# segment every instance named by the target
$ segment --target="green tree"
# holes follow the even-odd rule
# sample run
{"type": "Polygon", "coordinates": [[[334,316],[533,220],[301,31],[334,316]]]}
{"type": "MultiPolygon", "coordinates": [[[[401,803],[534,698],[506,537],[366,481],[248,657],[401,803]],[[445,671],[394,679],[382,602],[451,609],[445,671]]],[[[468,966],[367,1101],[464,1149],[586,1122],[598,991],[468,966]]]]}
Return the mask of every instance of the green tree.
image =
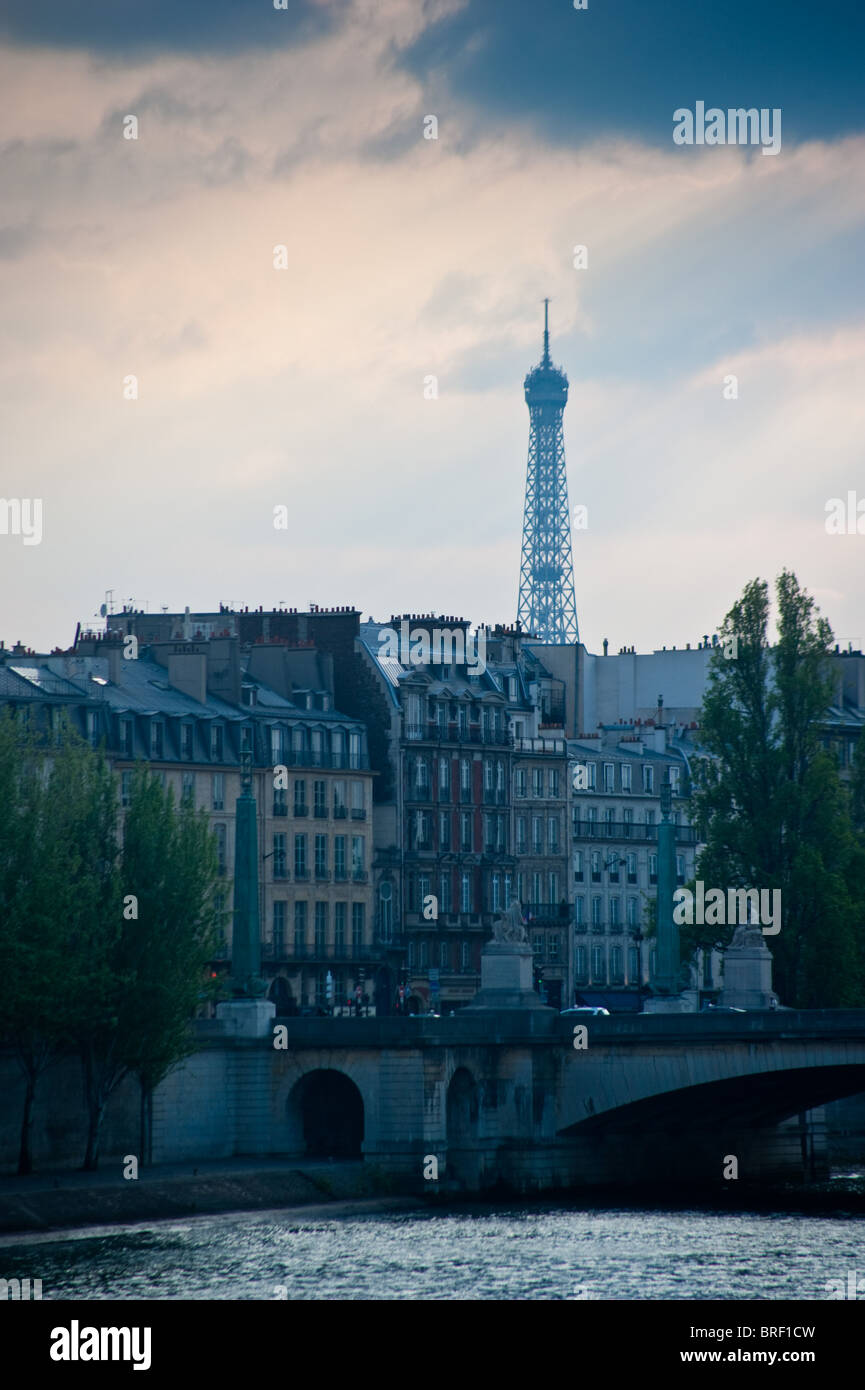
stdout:
{"type": "MultiPolygon", "coordinates": [[[[774,956],[775,986],[783,1002],[798,1007],[855,1005],[862,1000],[861,904],[861,848],[850,820],[849,799],[841,785],[835,760],[822,746],[818,727],[832,696],[827,660],[833,633],[792,573],[784,571],[777,580],[777,643],[769,648],[769,589],[764,580],[751,581],[725,618],[712,662],[700,720],[702,741],[708,757],[696,762],[692,814],[707,838],[696,875],[710,887],[751,887],[781,890],[781,932],[767,941],[774,956]]],[[[683,930],[683,946],[729,944],[733,926],[722,929],[683,930]]]]}
{"type": "Polygon", "coordinates": [[[124,829],[122,876],[124,899],[133,898],[124,911],[123,970],[134,983],[123,1011],[123,1053],[128,1069],[138,1076],[141,1087],[141,1159],[149,1161],[152,1095],[155,1088],[173,1066],[195,1046],[190,1022],[198,1006],[217,983],[205,977],[223,922],[216,900],[217,864],[214,840],[205,811],[196,813],[185,804],[175,811],[173,794],[142,768],[133,776],[124,829]]]}

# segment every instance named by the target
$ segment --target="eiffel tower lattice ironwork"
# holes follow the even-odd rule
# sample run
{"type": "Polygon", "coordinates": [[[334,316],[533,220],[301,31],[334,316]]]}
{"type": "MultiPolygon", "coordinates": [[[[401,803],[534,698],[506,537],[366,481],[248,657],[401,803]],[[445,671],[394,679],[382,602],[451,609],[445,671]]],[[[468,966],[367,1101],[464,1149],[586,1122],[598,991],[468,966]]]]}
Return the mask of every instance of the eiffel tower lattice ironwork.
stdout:
{"type": "Polygon", "coordinates": [[[544,352],[541,362],[524,379],[525,398],[530,412],[530,426],[517,619],[522,627],[545,642],[557,644],[578,642],[579,636],[575,600],[570,518],[562,420],[568,394],[568,380],[564,372],[553,365],[549,352],[548,299],[544,300],[544,352]]]}

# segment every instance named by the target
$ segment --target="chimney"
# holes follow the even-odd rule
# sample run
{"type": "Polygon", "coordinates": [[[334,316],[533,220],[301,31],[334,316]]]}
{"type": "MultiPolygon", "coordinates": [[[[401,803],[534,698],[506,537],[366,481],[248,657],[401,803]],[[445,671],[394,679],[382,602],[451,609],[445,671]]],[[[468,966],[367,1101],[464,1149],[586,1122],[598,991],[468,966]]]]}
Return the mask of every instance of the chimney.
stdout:
{"type": "Polygon", "coordinates": [[[206,703],[207,693],[207,655],[204,651],[189,653],[170,653],[168,657],[168,681],[173,687],[201,704],[206,703]]]}

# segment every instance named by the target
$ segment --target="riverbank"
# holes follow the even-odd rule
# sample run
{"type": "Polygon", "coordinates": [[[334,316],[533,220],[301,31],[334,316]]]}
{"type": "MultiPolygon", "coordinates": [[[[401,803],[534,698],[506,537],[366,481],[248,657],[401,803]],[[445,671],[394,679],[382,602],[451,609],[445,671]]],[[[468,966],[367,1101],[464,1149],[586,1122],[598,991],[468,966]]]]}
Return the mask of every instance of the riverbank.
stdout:
{"type": "Polygon", "coordinates": [[[66,1171],[0,1179],[0,1236],[24,1236],[93,1227],[109,1228],[147,1221],[244,1212],[312,1209],[334,1217],[367,1211],[423,1207],[500,1204],[592,1210],[617,1209],[784,1212],[857,1218],[865,1217],[865,1177],[840,1175],[832,1180],[804,1186],[750,1187],[731,1182],[713,1187],[611,1187],[517,1195],[503,1188],[481,1193],[461,1193],[430,1182],[421,1193],[400,1187],[390,1176],[360,1161],[326,1161],[293,1165],[281,1159],[233,1159],[182,1165],[164,1165],[143,1170],[135,1180],[119,1178],[116,1165],[96,1173],[66,1171]]]}
{"type": "Polygon", "coordinates": [[[304,1163],[301,1168],[281,1160],[230,1160],[183,1165],[164,1165],[142,1171],[135,1180],[119,1177],[116,1169],[89,1173],[64,1171],[0,1179],[0,1234],[33,1233],[99,1225],[108,1226],[197,1215],[325,1205],[334,1208],[349,1203],[374,1201],[419,1204],[420,1198],[408,1199],[385,1174],[361,1162],[304,1163]]]}

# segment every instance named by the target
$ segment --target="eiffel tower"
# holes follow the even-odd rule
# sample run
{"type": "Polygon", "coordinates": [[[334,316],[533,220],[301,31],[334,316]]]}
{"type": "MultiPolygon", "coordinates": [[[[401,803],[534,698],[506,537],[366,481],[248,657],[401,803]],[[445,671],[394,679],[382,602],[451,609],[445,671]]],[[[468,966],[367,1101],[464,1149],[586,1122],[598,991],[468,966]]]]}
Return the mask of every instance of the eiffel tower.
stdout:
{"type": "Polygon", "coordinates": [[[570,519],[562,421],[568,394],[568,380],[563,371],[553,365],[549,352],[548,299],[544,300],[543,355],[541,361],[524,379],[525,398],[530,412],[530,428],[517,619],[524,629],[550,644],[570,644],[579,640],[574,588],[570,519]]]}

